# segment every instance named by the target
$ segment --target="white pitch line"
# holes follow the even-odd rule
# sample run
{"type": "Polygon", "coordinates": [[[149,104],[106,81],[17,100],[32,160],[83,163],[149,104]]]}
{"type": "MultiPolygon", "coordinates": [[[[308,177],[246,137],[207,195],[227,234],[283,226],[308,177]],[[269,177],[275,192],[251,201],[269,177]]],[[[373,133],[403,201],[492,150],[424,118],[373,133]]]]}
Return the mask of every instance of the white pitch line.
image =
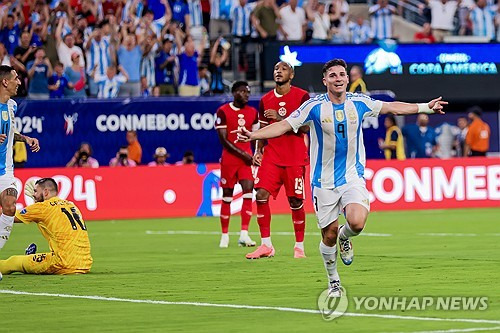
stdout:
{"type": "Polygon", "coordinates": [[[478,236],[478,234],[472,233],[420,233],[417,235],[424,236],[444,236],[442,237],[450,236],[463,237],[478,236]]]}
{"type": "MultiPolygon", "coordinates": [[[[239,309],[264,310],[278,311],[299,313],[320,314],[320,310],[312,309],[295,308],[285,307],[262,306],[231,304],[223,304],[199,302],[182,302],[140,299],[133,299],[85,295],[58,294],[46,293],[29,292],[10,290],[0,290],[0,294],[25,295],[32,296],[53,297],[79,299],[86,299],[102,301],[137,303],[167,305],[185,305],[205,307],[213,307],[239,309]]],[[[395,319],[405,320],[426,321],[451,322],[473,323],[496,324],[500,324],[498,320],[475,319],[459,318],[446,318],[426,317],[410,316],[390,315],[378,314],[356,313],[349,313],[347,312],[342,315],[350,317],[367,317],[372,318],[395,319]]]]}
{"type": "Polygon", "coordinates": [[[500,326],[495,326],[497,327],[477,328],[457,329],[443,330],[425,331],[405,332],[398,332],[401,333],[449,333],[468,332],[486,331],[499,330],[500,330],[500,326]]]}
{"type": "MultiPolygon", "coordinates": [[[[220,231],[204,231],[182,230],[172,230],[158,231],[146,230],[145,234],[152,235],[220,235],[220,231]]],[[[383,237],[389,237],[393,234],[376,233],[361,233],[360,236],[383,237]]],[[[272,232],[272,236],[291,236],[295,234],[292,232],[272,232]]],[[[305,235],[311,235],[318,236],[321,234],[318,232],[305,232],[305,235]]],[[[239,235],[239,232],[229,232],[229,235],[239,235]]],[[[250,235],[260,235],[260,233],[256,232],[249,232],[250,235]]]]}

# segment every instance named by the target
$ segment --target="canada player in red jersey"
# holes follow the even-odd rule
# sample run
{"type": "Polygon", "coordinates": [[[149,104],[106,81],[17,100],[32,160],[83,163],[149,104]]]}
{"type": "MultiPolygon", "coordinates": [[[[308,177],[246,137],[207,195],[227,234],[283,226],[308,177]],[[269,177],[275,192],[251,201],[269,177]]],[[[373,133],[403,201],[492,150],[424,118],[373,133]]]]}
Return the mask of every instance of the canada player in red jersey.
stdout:
{"type": "Polygon", "coordinates": [[[242,188],[242,193],[243,203],[241,211],[241,230],[240,237],[238,242],[240,246],[254,246],[257,244],[248,236],[248,228],[252,213],[252,202],[254,179],[251,167],[253,163],[252,151],[250,143],[234,143],[237,138],[236,134],[230,132],[241,127],[251,130],[253,125],[258,125],[258,113],[256,109],[247,105],[250,93],[250,89],[247,82],[237,81],[232,85],[233,102],[222,105],[217,112],[216,129],[223,148],[221,160],[221,177],[220,181],[223,192],[223,197],[220,214],[220,219],[222,230],[222,234],[220,244],[220,248],[227,248],[229,243],[228,229],[231,212],[230,206],[233,199],[233,193],[234,187],[238,181],[242,188]]]}
{"type": "MultiPolygon", "coordinates": [[[[308,131],[306,126],[299,134],[289,132],[279,137],[267,140],[267,146],[262,141],[258,141],[253,163],[260,166],[255,182],[255,186],[257,190],[257,219],[260,229],[262,244],[253,252],[246,255],[247,259],[255,259],[274,256],[275,252],[270,237],[270,228],[271,216],[269,204],[269,196],[277,197],[282,185],[284,185],[289,204],[291,209],[296,241],[294,249],[294,258],[305,258],[304,248],[305,214],[303,203],[305,197],[304,184],[305,167],[308,163],[308,150],[305,142],[304,133],[308,131]]],[[[309,99],[309,95],[306,91],[291,85],[294,74],[293,66],[282,61],[275,64],[273,76],[276,84],[274,89],[263,96],[259,106],[259,120],[261,128],[284,119],[291,113],[299,108],[301,104],[309,99]]]]}

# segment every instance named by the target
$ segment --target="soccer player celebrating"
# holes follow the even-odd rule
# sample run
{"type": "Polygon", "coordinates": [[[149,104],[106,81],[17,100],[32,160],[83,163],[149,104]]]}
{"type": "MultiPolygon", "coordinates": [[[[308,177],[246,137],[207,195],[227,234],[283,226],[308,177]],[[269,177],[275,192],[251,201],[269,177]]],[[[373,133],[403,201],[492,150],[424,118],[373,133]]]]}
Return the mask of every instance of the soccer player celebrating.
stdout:
{"type": "Polygon", "coordinates": [[[93,261],[90,252],[90,244],[86,226],[77,207],[71,202],[58,198],[58,187],[53,178],[41,178],[36,183],[30,182],[25,185],[25,194],[33,198],[35,203],[16,213],[15,221],[25,223],[36,222],[41,233],[48,241],[51,252],[26,255],[13,256],[6,260],[0,260],[0,273],[7,274],[18,272],[29,274],[63,274],[88,273],[93,261]]]}
{"type": "Polygon", "coordinates": [[[16,71],[11,66],[1,65],[0,68],[0,168],[0,204],[2,208],[2,212],[0,216],[0,249],[2,249],[10,235],[14,221],[14,217],[16,210],[17,190],[15,185],[13,155],[13,145],[14,141],[22,141],[28,144],[33,152],[38,152],[40,149],[38,140],[15,132],[14,121],[15,114],[17,110],[17,103],[10,98],[16,95],[21,82],[16,71]]]}
{"type": "Polygon", "coordinates": [[[258,117],[256,109],[247,105],[250,93],[250,89],[247,82],[237,81],[232,85],[233,102],[222,105],[217,112],[216,128],[219,139],[223,147],[221,162],[221,177],[220,181],[223,192],[223,197],[220,214],[220,219],[222,230],[222,234],[219,247],[227,249],[229,242],[228,229],[231,212],[230,206],[233,199],[233,193],[235,184],[239,182],[242,188],[243,194],[242,193],[243,202],[241,210],[241,228],[240,237],[238,242],[240,246],[254,246],[257,244],[248,236],[248,228],[252,214],[252,203],[254,180],[252,169],[253,160],[251,147],[250,143],[234,143],[237,135],[231,132],[241,127],[249,129],[258,124],[258,117]]]}
{"type": "Polygon", "coordinates": [[[323,84],[327,87],[327,92],[309,100],[286,119],[252,133],[244,129],[238,129],[238,140],[243,142],[266,139],[279,136],[290,131],[298,132],[301,126],[310,125],[311,149],[311,181],[313,189],[313,201],[319,226],[322,232],[322,240],[319,247],[329,279],[329,296],[338,297],[342,294],[336,259],[338,238],[341,259],[345,265],[351,264],[353,259],[353,247],[350,239],[358,235],[364,228],[369,211],[369,197],[364,178],[365,160],[365,152],[362,133],[362,119],[369,116],[376,117],[380,114],[389,114],[406,115],[418,113],[443,113],[443,106],[449,104],[439,97],[427,103],[415,104],[399,102],[381,102],[361,94],[345,93],[349,80],[345,60],[335,59],[327,62],[323,68],[323,84]],[[347,222],[338,229],[338,215],[343,211],[347,222]]]}
{"type": "MultiPolygon", "coordinates": [[[[307,126],[302,131],[285,133],[281,136],[267,140],[267,144],[264,148],[264,140],[258,141],[253,163],[260,166],[256,179],[257,218],[260,230],[262,244],[253,252],[246,255],[247,259],[255,259],[274,256],[275,252],[271,241],[270,232],[271,214],[269,204],[269,196],[271,195],[276,198],[283,184],[291,209],[296,241],[294,249],[294,258],[305,258],[304,248],[305,214],[303,203],[305,196],[304,184],[305,166],[308,162],[308,154],[303,131],[307,133],[307,126]]],[[[262,128],[284,119],[304,102],[308,100],[309,96],[307,92],[290,84],[294,76],[294,71],[291,65],[282,61],[275,64],[273,76],[276,84],[274,89],[262,97],[259,107],[259,121],[262,128]]]]}

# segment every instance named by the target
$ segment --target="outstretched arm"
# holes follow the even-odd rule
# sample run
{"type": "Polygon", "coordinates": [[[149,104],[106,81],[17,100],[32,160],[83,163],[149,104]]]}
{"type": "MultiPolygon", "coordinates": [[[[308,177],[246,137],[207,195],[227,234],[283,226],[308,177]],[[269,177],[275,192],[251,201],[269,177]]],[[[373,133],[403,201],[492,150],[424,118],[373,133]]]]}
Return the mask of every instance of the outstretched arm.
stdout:
{"type": "Polygon", "coordinates": [[[268,139],[280,136],[287,132],[292,130],[292,127],[286,119],[281,121],[277,122],[260,129],[254,132],[250,132],[245,128],[239,128],[231,133],[237,133],[237,142],[248,142],[253,140],[257,140],[268,139]]]}
{"type": "MultiPolygon", "coordinates": [[[[38,139],[29,137],[21,134],[19,133],[14,133],[14,141],[19,141],[27,143],[29,145],[32,152],[38,152],[40,149],[39,143],[38,139]]],[[[0,140],[3,142],[5,140],[6,136],[5,134],[0,134],[0,140]]]]}
{"type": "Polygon", "coordinates": [[[408,115],[412,114],[421,113],[431,114],[434,113],[440,114],[444,114],[443,107],[449,103],[442,100],[442,96],[438,98],[434,99],[428,103],[422,103],[414,104],[416,103],[394,102],[384,102],[381,109],[380,114],[408,115]]]}
{"type": "Polygon", "coordinates": [[[251,155],[235,146],[234,143],[231,142],[227,140],[227,129],[225,128],[218,128],[217,131],[219,139],[224,148],[228,151],[242,160],[248,165],[252,165],[253,163],[253,158],[251,155]]]}

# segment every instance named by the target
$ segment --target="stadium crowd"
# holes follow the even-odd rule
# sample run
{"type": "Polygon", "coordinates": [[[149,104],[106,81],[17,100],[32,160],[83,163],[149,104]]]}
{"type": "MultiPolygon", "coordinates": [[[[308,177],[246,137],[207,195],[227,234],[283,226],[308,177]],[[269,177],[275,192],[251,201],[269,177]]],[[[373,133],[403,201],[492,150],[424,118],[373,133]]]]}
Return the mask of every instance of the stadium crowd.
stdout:
{"type": "MultiPolygon", "coordinates": [[[[17,0],[0,3],[0,56],[3,64],[11,65],[20,73],[23,83],[18,95],[36,99],[89,96],[103,98],[172,95],[191,96],[217,94],[226,91],[221,69],[228,63],[231,42],[239,46],[238,68],[242,71],[248,70],[247,46],[250,41],[263,42],[277,40],[296,42],[327,43],[364,43],[396,37],[392,29],[393,16],[403,11],[388,4],[388,0],[380,0],[369,8],[370,23],[361,16],[350,16],[347,0],[333,0],[326,2],[318,0],[195,0],[17,0]]],[[[495,26],[500,27],[500,14],[492,0],[429,0],[420,7],[428,21],[415,36],[415,40],[426,42],[440,41],[444,36],[454,33],[495,37],[495,26]],[[458,15],[459,26],[454,25],[454,18],[458,15]]]]}

